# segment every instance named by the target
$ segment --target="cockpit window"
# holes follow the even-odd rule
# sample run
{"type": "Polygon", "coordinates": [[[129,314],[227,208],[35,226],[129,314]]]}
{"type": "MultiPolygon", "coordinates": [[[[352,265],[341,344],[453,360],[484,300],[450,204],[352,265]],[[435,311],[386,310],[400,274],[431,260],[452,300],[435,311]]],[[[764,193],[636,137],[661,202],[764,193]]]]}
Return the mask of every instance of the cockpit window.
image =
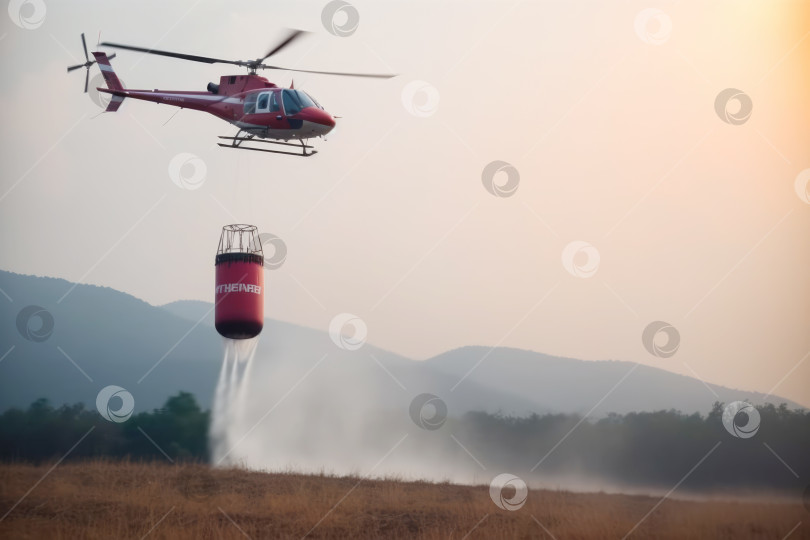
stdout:
{"type": "Polygon", "coordinates": [[[303,107],[314,107],[316,106],[313,100],[304,92],[299,90],[294,90],[299,102],[301,103],[303,107]]]}
{"type": "Polygon", "coordinates": [[[286,114],[290,115],[294,114],[307,107],[316,107],[322,109],[320,105],[306,93],[300,90],[292,89],[285,89],[282,94],[283,96],[283,101],[286,114]]]}
{"type": "Polygon", "coordinates": [[[267,110],[268,107],[269,93],[262,93],[259,97],[257,107],[257,109],[261,111],[266,110],[267,110]]]}
{"type": "MultiPolygon", "coordinates": [[[[317,100],[313,97],[307,94],[305,94],[313,103],[314,101],[315,106],[320,109],[324,109],[323,108],[317,100]]],[[[302,93],[304,92],[298,91],[302,93]]]]}
{"type": "Polygon", "coordinates": [[[287,115],[292,115],[297,113],[303,108],[297,97],[294,90],[289,90],[285,89],[282,93],[283,97],[283,103],[285,111],[287,115]]]}

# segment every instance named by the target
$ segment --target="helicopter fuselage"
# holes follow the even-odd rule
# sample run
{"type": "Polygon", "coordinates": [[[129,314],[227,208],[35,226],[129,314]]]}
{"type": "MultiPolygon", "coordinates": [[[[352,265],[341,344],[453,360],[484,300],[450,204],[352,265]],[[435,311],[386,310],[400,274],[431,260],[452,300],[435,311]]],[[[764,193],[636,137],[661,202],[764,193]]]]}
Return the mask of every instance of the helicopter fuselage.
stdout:
{"type": "Polygon", "coordinates": [[[326,135],[335,127],[335,119],[305,92],[292,88],[282,88],[255,74],[222,76],[219,84],[210,83],[207,91],[177,91],[98,88],[99,91],[123,98],[129,98],[206,112],[230,123],[245,132],[260,138],[280,140],[307,139],[326,135]]]}

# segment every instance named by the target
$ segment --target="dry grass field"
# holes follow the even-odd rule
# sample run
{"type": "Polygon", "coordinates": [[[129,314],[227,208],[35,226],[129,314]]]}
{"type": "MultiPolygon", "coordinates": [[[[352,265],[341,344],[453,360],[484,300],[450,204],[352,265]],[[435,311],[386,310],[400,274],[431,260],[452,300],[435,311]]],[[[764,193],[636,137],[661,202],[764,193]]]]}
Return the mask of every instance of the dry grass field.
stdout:
{"type": "Polygon", "coordinates": [[[0,538],[87,539],[148,538],[152,539],[325,538],[393,538],[462,539],[548,538],[569,539],[623,538],[648,513],[630,538],[651,539],[675,539],[810,538],[810,515],[801,504],[698,502],[667,499],[651,512],[660,499],[651,497],[532,490],[524,507],[516,511],[501,510],[490,500],[488,487],[288,474],[267,474],[234,469],[216,471],[200,465],[143,464],[100,461],[60,465],[46,475],[53,464],[36,466],[0,464],[0,538]]]}

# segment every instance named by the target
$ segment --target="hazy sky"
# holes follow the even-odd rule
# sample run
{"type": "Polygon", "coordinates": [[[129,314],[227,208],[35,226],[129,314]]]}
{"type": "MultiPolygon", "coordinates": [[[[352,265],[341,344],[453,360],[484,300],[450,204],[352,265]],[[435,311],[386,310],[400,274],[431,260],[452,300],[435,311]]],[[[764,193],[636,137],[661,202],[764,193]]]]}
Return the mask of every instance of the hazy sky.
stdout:
{"type": "MultiPolygon", "coordinates": [[[[803,173],[810,165],[810,3],[798,1],[660,2],[352,2],[360,19],[356,31],[344,38],[330,34],[321,22],[325,2],[44,2],[45,11],[23,4],[23,29],[3,15],[0,29],[3,172],[0,182],[1,268],[113,287],[157,305],[182,299],[213,299],[213,259],[222,225],[243,221],[282,238],[289,252],[282,267],[267,273],[266,315],[325,330],[335,315],[349,311],[367,322],[369,342],[419,360],[462,345],[503,345],[586,359],[621,359],[644,363],[727,386],[780,394],[810,406],[810,206],[803,173]],[[231,59],[260,57],[289,26],[313,32],[272,61],[297,68],[399,73],[398,78],[382,81],[295,74],[295,82],[340,119],[337,130],[311,160],[216,148],[216,135],[233,135],[236,129],[213,117],[185,110],[164,125],[176,109],[128,99],[116,114],[104,114],[82,91],[84,72],[64,73],[82,57],[79,34],[111,41],[231,59]],[[652,356],[642,344],[642,330],[653,321],[666,321],[680,332],[680,348],[668,358],[652,356]],[[180,153],[193,153],[204,163],[205,177],[196,190],[182,189],[169,178],[169,162],[180,153]],[[481,172],[496,159],[512,165],[520,180],[512,196],[497,197],[485,188],[481,172]]],[[[207,82],[243,71],[120,51],[112,63],[126,87],[152,89],[204,90],[207,82]]],[[[290,85],[291,72],[267,71],[262,74],[281,85],[290,85]]],[[[504,171],[495,177],[496,187],[507,180],[504,171]]]]}

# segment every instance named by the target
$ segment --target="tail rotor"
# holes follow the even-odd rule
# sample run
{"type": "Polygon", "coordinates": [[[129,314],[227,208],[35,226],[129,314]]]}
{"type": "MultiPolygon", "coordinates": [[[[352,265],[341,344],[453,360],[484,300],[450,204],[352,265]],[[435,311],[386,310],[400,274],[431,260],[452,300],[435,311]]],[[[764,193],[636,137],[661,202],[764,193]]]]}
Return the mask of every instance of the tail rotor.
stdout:
{"type": "MultiPolygon", "coordinates": [[[[79,64],[72,66],[67,67],[67,71],[68,73],[82,67],[86,67],[86,76],[85,80],[84,93],[88,93],[89,79],[89,72],[92,65],[96,63],[96,60],[90,60],[86,44],[85,36],[82,32],[81,37],[83,48],[84,55],[86,59],[86,63],[79,64]]],[[[107,58],[111,59],[115,57],[114,53],[107,58]]]]}

